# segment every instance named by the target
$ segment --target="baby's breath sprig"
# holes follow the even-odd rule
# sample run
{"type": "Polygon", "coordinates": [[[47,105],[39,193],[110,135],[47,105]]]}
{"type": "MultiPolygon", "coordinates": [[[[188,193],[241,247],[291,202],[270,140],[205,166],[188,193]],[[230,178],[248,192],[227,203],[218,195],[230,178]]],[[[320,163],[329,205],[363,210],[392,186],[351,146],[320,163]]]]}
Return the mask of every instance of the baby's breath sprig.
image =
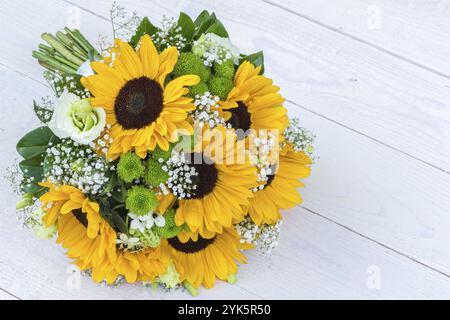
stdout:
{"type": "Polygon", "coordinates": [[[164,16],[161,22],[161,26],[159,31],[154,34],[153,40],[157,48],[161,51],[169,47],[174,46],[180,51],[185,47],[186,43],[186,38],[183,36],[181,27],[180,27],[175,19],[176,18],[164,16]]]}
{"type": "Polygon", "coordinates": [[[42,123],[46,124],[51,120],[53,113],[54,107],[54,103],[48,96],[46,97],[42,97],[40,102],[39,103],[33,100],[33,105],[34,111],[37,117],[42,123]]]}
{"type": "Polygon", "coordinates": [[[69,139],[62,139],[62,141],[56,144],[50,143],[47,149],[44,164],[44,178],[57,185],[70,185],[79,189],[84,193],[95,195],[101,193],[104,187],[108,182],[110,173],[113,167],[111,167],[104,157],[98,156],[94,150],[88,146],[79,144],[69,139]]]}
{"type": "Polygon", "coordinates": [[[65,90],[76,95],[81,98],[86,98],[90,95],[87,89],[82,86],[80,82],[80,76],[72,74],[64,74],[58,71],[50,71],[46,70],[44,73],[44,77],[45,79],[53,90],[56,96],[59,97],[65,90]]]}
{"type": "Polygon", "coordinates": [[[97,39],[96,43],[99,49],[102,56],[108,56],[110,53],[108,51],[113,45],[108,39],[108,37],[104,34],[99,34],[97,38],[97,39]]]}
{"type": "Polygon", "coordinates": [[[316,137],[312,132],[300,126],[300,122],[298,118],[292,118],[288,127],[284,130],[284,135],[285,140],[282,145],[283,148],[288,142],[297,153],[302,151],[306,153],[311,159],[315,159],[313,143],[316,137]]]}
{"type": "Polygon", "coordinates": [[[214,96],[209,92],[205,92],[202,96],[196,94],[194,104],[197,108],[192,112],[190,114],[191,116],[201,129],[207,124],[211,129],[217,126],[222,125],[231,129],[231,125],[226,123],[223,117],[220,116],[219,111],[219,103],[220,97],[214,96]]]}
{"type": "MultiPolygon", "coordinates": [[[[193,47],[191,51],[202,58],[205,66],[211,67],[215,64],[221,65],[223,63],[229,60],[234,58],[232,50],[234,51],[234,46],[231,45],[231,43],[227,43],[227,40],[219,39],[221,38],[214,34],[203,34],[199,39],[193,42],[193,47]]],[[[236,52],[233,53],[236,55],[236,52]]]]}
{"type": "Polygon", "coordinates": [[[260,253],[265,254],[270,254],[273,249],[278,245],[279,236],[280,232],[280,228],[282,224],[282,220],[280,220],[274,224],[262,224],[258,226],[253,222],[248,215],[243,221],[236,225],[236,229],[241,237],[241,242],[253,244],[260,253]]]}
{"type": "Polygon", "coordinates": [[[22,171],[19,168],[18,161],[19,163],[18,159],[15,159],[13,164],[9,165],[5,170],[3,178],[9,183],[12,191],[13,192],[18,195],[20,195],[23,193],[21,189],[21,185],[23,184],[24,178],[22,171]]]}
{"type": "MultiPolygon", "coordinates": [[[[257,170],[258,182],[263,183],[268,181],[270,176],[275,174],[276,164],[270,158],[276,144],[277,139],[275,135],[271,132],[259,131],[252,133],[249,137],[253,142],[255,148],[254,152],[257,154],[251,153],[251,158],[257,170]]],[[[265,185],[261,183],[259,186],[252,188],[253,192],[264,189],[265,185]]]]}
{"type": "Polygon", "coordinates": [[[172,150],[172,155],[167,162],[166,165],[162,166],[162,169],[168,172],[169,177],[166,184],[167,188],[171,190],[174,195],[175,196],[180,199],[189,198],[193,196],[197,186],[194,182],[193,178],[199,175],[194,166],[190,166],[183,152],[180,152],[176,150],[172,150]]]}
{"type": "Polygon", "coordinates": [[[125,41],[129,41],[129,40],[134,33],[140,23],[142,19],[138,16],[136,11],[132,11],[131,15],[127,12],[126,8],[119,5],[117,1],[113,1],[110,11],[110,19],[113,31],[113,38],[118,38],[125,41]]]}

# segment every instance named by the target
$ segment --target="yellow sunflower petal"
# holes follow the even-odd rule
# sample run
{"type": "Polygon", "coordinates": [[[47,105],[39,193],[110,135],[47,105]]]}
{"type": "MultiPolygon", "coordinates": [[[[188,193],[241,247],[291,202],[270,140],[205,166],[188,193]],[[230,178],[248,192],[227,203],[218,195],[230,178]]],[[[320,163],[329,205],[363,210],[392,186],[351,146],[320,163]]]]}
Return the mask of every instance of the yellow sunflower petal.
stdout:
{"type": "Polygon", "coordinates": [[[140,42],[140,47],[138,51],[139,56],[143,67],[143,74],[152,80],[156,79],[157,77],[160,65],[158,52],[151,39],[149,35],[145,34],[141,39],[140,42]]]}

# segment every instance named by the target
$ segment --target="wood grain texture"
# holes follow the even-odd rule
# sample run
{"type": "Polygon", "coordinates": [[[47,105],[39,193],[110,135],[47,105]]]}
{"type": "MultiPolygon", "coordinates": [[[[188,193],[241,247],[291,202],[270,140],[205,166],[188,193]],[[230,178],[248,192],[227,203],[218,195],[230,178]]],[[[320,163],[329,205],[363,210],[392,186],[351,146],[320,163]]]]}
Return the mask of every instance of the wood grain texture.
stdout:
{"type": "MultiPolygon", "coordinates": [[[[448,84],[445,78],[346,37],[265,3],[250,1],[246,2],[180,1],[121,1],[123,5],[157,21],[165,14],[173,15],[182,10],[195,15],[203,7],[215,10],[230,31],[233,41],[245,51],[265,50],[269,75],[274,77],[292,103],[286,104],[291,116],[300,116],[304,125],[318,134],[317,151],[320,157],[306,188],[301,190],[305,204],[287,213],[279,248],[270,256],[262,257],[254,253],[249,254],[249,264],[241,267],[238,284],[234,286],[221,283],[213,290],[201,290],[200,297],[209,299],[314,298],[450,298],[449,206],[450,175],[445,173],[450,167],[448,84]],[[370,289],[367,285],[370,268],[381,271],[381,289],[370,289]],[[293,67],[301,72],[292,74],[293,67]]],[[[43,84],[40,67],[31,59],[31,52],[40,41],[38,36],[45,31],[55,31],[65,25],[76,6],[60,0],[22,1],[0,1],[0,20],[11,28],[0,28],[0,37],[8,39],[0,53],[0,131],[3,136],[0,164],[2,170],[16,156],[14,146],[19,137],[38,124],[31,113],[31,100],[50,93],[43,84]]],[[[96,285],[84,277],[78,290],[68,289],[68,261],[63,255],[63,250],[51,241],[39,241],[15,219],[14,202],[5,182],[0,180],[0,202],[6,204],[0,208],[0,289],[0,299],[13,295],[19,298],[109,299],[155,299],[192,298],[185,292],[168,293],[156,292],[134,285],[127,285],[117,290],[96,285]]],[[[94,42],[98,33],[110,33],[109,23],[104,19],[112,1],[80,1],[74,3],[87,10],[81,10],[81,30],[94,42]]]]}
{"type": "Polygon", "coordinates": [[[419,1],[362,0],[340,0],[337,6],[333,0],[262,0],[297,14],[315,23],[321,24],[337,32],[348,35],[356,40],[372,46],[391,55],[406,59],[417,65],[446,77],[450,77],[450,62],[448,58],[450,54],[450,45],[447,40],[450,33],[450,24],[448,20],[450,13],[450,1],[446,0],[430,1],[423,0],[419,1]]]}

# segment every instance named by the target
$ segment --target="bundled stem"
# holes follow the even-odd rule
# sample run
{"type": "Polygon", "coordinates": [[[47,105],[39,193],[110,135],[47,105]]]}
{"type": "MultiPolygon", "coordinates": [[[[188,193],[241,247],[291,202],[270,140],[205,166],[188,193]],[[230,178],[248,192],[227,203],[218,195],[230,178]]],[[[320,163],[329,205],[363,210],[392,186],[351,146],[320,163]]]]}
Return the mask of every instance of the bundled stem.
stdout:
{"type": "Polygon", "coordinates": [[[37,51],[33,51],[32,55],[43,67],[52,71],[58,71],[64,74],[76,74],[79,67],[86,61],[95,56],[99,55],[93,46],[89,42],[80,32],[79,30],[71,30],[67,27],[63,30],[66,32],[59,31],[54,35],[47,33],[42,34],[42,39],[48,44],[40,44],[37,51]]]}

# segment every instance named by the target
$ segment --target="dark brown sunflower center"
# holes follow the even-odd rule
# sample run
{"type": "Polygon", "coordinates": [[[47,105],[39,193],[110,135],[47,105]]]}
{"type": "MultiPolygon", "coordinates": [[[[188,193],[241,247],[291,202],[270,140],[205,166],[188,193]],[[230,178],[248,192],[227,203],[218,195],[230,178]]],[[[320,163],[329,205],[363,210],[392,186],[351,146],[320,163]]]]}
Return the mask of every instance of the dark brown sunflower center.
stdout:
{"type": "Polygon", "coordinates": [[[240,129],[244,131],[244,132],[250,129],[251,127],[251,116],[246,105],[241,101],[238,102],[238,107],[230,109],[227,111],[231,112],[231,118],[226,122],[229,124],[235,129],[240,129]]]}
{"type": "Polygon", "coordinates": [[[203,153],[191,153],[185,155],[189,165],[194,167],[198,175],[191,177],[193,184],[197,186],[195,190],[194,195],[190,198],[197,199],[202,198],[213,191],[218,179],[218,171],[214,164],[209,160],[203,158],[203,153]]]}
{"type": "Polygon", "coordinates": [[[215,236],[211,239],[207,239],[203,238],[200,236],[198,236],[198,240],[194,241],[190,239],[185,243],[183,243],[176,237],[168,239],[168,244],[176,250],[185,253],[195,253],[203,250],[206,248],[215,241],[215,236]]]}
{"type": "Polygon", "coordinates": [[[163,91],[161,87],[157,82],[146,77],[140,77],[140,78],[129,80],[120,90],[116,98],[114,108],[117,121],[120,125],[126,129],[139,129],[144,127],[155,121],[160,114],[163,108],[163,91]]]}
{"type": "Polygon", "coordinates": [[[82,209],[76,209],[72,211],[72,213],[79,222],[85,227],[89,226],[88,225],[87,215],[80,210],[82,209]]]}

